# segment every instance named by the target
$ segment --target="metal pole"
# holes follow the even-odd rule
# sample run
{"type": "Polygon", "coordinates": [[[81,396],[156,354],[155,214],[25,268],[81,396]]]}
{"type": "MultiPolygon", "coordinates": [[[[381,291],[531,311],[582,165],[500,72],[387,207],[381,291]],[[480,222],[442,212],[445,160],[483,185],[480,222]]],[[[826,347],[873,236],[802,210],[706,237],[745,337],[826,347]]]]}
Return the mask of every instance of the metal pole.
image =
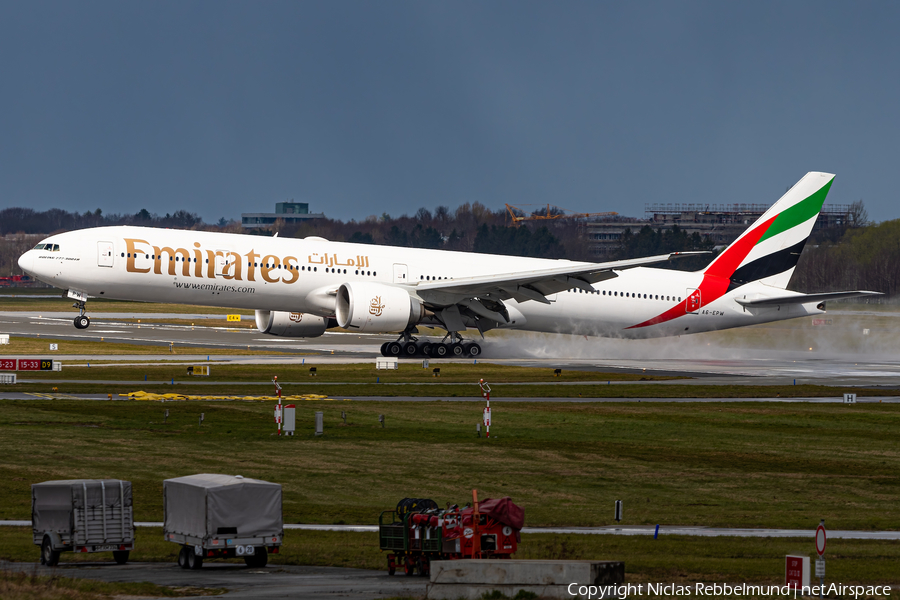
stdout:
{"type": "Polygon", "coordinates": [[[101,511],[103,522],[103,542],[106,543],[108,539],[107,530],[106,507],[105,482],[101,481],[101,491],[102,511],[101,511]]]}
{"type": "Polygon", "coordinates": [[[87,490],[86,483],[83,483],[83,505],[82,510],[84,530],[84,543],[87,544],[88,538],[87,506],[87,490]]]}
{"type": "Polygon", "coordinates": [[[124,486],[122,480],[119,480],[120,494],[120,518],[121,538],[126,539],[125,531],[124,527],[125,523],[124,510],[124,486]]]}

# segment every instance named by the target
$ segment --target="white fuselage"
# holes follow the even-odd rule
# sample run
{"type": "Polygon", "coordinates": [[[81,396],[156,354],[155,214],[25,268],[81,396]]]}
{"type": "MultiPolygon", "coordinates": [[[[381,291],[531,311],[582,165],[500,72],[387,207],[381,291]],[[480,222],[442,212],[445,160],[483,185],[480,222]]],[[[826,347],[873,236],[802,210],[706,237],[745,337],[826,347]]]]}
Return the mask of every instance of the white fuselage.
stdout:
{"type": "MultiPolygon", "coordinates": [[[[417,284],[465,277],[501,275],[578,264],[566,261],[333,242],[317,238],[298,239],[122,226],[87,229],[54,235],[43,241],[54,246],[52,250],[29,250],[18,263],[26,272],[55,287],[82,292],[92,297],[308,313],[325,317],[334,316],[334,289],[346,282],[364,281],[404,287],[414,295],[417,284]]],[[[641,267],[616,272],[618,276],[592,285],[596,291],[590,294],[577,288],[548,296],[551,303],[504,301],[515,317],[507,327],[532,331],[614,337],[649,337],[677,335],[737,327],[822,313],[813,303],[746,309],[733,298],[786,294],[756,281],[658,323],[632,328],[672,310],[687,299],[703,280],[703,273],[641,267]]]]}

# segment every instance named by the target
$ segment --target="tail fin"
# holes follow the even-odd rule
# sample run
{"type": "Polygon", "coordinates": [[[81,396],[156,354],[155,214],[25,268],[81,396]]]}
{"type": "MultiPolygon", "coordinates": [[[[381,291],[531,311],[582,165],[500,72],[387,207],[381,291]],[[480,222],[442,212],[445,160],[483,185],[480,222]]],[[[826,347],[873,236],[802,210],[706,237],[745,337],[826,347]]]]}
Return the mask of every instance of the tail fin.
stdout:
{"type": "Polygon", "coordinates": [[[750,227],[720,254],[704,271],[705,275],[730,279],[729,291],[752,281],[761,281],[766,284],[781,289],[786,289],[805,243],[809,236],[833,181],[834,175],[826,173],[810,172],[789,190],[750,227]]]}

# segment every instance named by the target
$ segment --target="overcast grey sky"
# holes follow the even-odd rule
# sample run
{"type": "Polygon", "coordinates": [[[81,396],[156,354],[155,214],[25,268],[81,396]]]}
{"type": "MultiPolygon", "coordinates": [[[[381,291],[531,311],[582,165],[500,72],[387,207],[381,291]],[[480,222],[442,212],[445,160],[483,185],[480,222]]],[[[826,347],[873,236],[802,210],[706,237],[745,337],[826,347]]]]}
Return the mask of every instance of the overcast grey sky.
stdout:
{"type": "Polygon", "coordinates": [[[142,208],[162,214],[184,208],[212,221],[249,211],[272,210],[277,200],[309,201],[311,210],[346,219],[477,201],[496,209],[504,205],[548,202],[572,209],[642,215],[645,202],[773,202],[808,170],[823,170],[838,174],[827,202],[848,203],[861,198],[876,221],[900,217],[895,186],[900,135],[900,4],[893,2],[460,2],[10,1],[0,0],[0,205],[132,213],[142,208]]]}

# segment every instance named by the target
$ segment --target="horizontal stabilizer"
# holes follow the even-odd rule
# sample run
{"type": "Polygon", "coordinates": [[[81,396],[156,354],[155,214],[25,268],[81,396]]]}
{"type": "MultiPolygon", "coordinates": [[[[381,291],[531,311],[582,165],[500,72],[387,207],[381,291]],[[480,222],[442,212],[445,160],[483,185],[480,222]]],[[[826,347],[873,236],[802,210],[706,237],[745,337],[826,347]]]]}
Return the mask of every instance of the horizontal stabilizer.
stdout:
{"type": "Polygon", "coordinates": [[[785,296],[758,298],[753,299],[735,298],[736,302],[746,307],[750,307],[773,306],[791,304],[802,304],[857,297],[883,295],[881,292],[867,291],[846,291],[842,292],[834,292],[807,294],[800,294],[785,296]]]}

